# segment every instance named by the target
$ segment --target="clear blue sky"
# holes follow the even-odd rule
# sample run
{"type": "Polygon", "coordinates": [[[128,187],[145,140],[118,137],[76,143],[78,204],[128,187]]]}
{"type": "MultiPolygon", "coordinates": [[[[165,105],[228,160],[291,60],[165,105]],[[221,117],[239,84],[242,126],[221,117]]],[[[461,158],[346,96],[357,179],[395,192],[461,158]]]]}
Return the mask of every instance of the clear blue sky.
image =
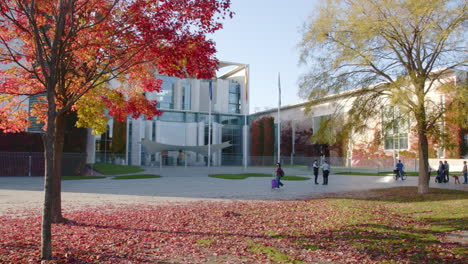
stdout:
{"type": "Polygon", "coordinates": [[[250,64],[250,92],[249,96],[250,108],[250,113],[278,106],[278,72],[281,76],[282,99],[282,106],[303,102],[297,95],[298,89],[298,79],[301,73],[305,73],[305,67],[298,67],[299,57],[299,52],[296,45],[301,39],[301,28],[309,16],[313,15],[317,0],[291,0],[287,1],[273,0],[232,0],[231,8],[235,13],[234,18],[224,21],[224,28],[215,33],[212,38],[216,43],[218,60],[250,64]]]}

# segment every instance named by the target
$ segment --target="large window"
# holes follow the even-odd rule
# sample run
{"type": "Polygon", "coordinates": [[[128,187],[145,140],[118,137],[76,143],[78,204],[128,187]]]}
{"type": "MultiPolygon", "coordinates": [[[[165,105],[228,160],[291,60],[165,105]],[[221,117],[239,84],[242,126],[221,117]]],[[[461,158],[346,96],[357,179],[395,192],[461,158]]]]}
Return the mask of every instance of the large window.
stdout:
{"type": "Polygon", "coordinates": [[[182,109],[185,110],[191,110],[191,85],[189,80],[182,80],[182,109]]]}
{"type": "Polygon", "coordinates": [[[318,132],[323,124],[325,122],[330,119],[331,116],[329,115],[323,115],[321,116],[317,116],[313,117],[313,132],[314,134],[318,132]]]}
{"type": "Polygon", "coordinates": [[[224,125],[222,128],[222,142],[229,141],[232,146],[223,149],[222,152],[223,153],[222,158],[222,165],[241,165],[243,157],[242,154],[242,126],[238,125],[224,125]]]}
{"type": "Polygon", "coordinates": [[[239,116],[229,115],[221,115],[219,118],[220,123],[224,125],[228,124],[231,125],[243,125],[243,117],[239,116]]]}
{"type": "Polygon", "coordinates": [[[384,138],[385,150],[402,149],[408,149],[408,143],[409,123],[408,119],[395,107],[385,106],[382,111],[382,129],[384,138]]]}
{"type": "Polygon", "coordinates": [[[157,77],[163,81],[162,86],[161,92],[157,94],[157,96],[158,108],[165,109],[174,109],[174,90],[175,84],[179,78],[160,75],[157,77]]]}
{"type": "Polygon", "coordinates": [[[229,96],[228,101],[229,99],[228,112],[231,113],[240,113],[240,84],[236,82],[230,82],[229,85],[229,96]]]}

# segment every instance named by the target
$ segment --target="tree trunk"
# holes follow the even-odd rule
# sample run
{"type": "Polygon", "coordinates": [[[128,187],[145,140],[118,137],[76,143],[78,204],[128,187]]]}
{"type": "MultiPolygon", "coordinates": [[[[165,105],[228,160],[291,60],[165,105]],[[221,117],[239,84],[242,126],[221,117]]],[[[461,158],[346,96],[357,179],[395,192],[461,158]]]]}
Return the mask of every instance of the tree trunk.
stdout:
{"type": "Polygon", "coordinates": [[[44,260],[50,260],[52,257],[52,247],[51,240],[52,236],[51,232],[52,216],[52,196],[54,168],[54,148],[55,118],[56,114],[55,109],[55,105],[53,97],[53,93],[48,93],[48,114],[47,129],[44,138],[45,161],[44,192],[45,197],[44,199],[42,220],[41,239],[41,258],[44,260]]]}
{"type": "Polygon", "coordinates": [[[429,164],[428,163],[428,141],[427,137],[425,133],[419,130],[418,134],[418,138],[419,158],[419,168],[418,189],[418,193],[423,194],[425,194],[429,192],[429,183],[430,177],[428,173],[429,164]]]}
{"type": "Polygon", "coordinates": [[[64,143],[65,125],[65,117],[62,113],[62,115],[57,115],[55,122],[55,131],[54,154],[54,173],[52,183],[52,188],[51,192],[52,196],[51,205],[51,219],[53,223],[64,222],[65,220],[62,215],[61,204],[61,183],[63,148],[64,143]]]}
{"type": "Polygon", "coordinates": [[[424,92],[425,82],[419,80],[414,83],[417,90],[418,105],[415,114],[417,125],[418,141],[419,163],[418,191],[421,194],[425,194],[429,192],[429,180],[430,178],[428,174],[428,152],[428,139],[426,134],[427,130],[427,119],[425,105],[425,96],[424,92]]]}

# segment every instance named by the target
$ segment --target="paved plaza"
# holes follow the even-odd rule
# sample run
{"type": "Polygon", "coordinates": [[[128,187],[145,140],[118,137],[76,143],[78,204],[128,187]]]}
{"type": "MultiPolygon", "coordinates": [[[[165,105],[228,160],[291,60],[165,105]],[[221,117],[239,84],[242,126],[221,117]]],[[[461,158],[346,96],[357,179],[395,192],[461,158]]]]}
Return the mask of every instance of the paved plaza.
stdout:
{"type": "MultiPolygon", "coordinates": [[[[245,169],[241,167],[215,167],[209,169],[205,167],[172,167],[156,168],[147,168],[141,173],[159,174],[162,178],[123,180],[113,180],[109,177],[102,179],[62,181],[62,199],[64,208],[76,205],[97,205],[101,203],[146,203],[177,202],[201,200],[300,200],[311,196],[332,193],[404,186],[417,186],[417,177],[408,177],[406,181],[396,181],[390,176],[359,176],[330,174],[328,186],[314,184],[313,179],[305,181],[284,181],[285,186],[280,189],[271,189],[271,178],[259,177],[252,177],[242,180],[231,180],[208,177],[207,174],[230,173],[272,173],[273,169],[268,167],[254,167],[245,169]]],[[[0,213],[10,210],[21,208],[40,208],[43,200],[43,177],[0,177],[0,213]]],[[[436,184],[431,177],[430,187],[455,189],[468,191],[468,185],[451,183],[445,184],[436,184]]],[[[286,174],[290,175],[312,177],[310,171],[286,168],[286,174]]]]}

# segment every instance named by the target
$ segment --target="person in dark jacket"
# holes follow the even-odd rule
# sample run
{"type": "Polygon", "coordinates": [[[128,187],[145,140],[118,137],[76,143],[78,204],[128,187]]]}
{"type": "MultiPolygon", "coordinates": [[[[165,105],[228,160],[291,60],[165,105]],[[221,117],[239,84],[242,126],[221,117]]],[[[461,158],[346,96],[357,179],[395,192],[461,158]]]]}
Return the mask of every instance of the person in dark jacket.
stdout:
{"type": "Polygon", "coordinates": [[[278,184],[278,188],[284,185],[280,180],[284,175],[284,171],[282,170],[281,165],[280,163],[277,163],[277,167],[275,172],[276,176],[276,179],[278,184]]]}
{"type": "Polygon", "coordinates": [[[437,181],[438,183],[442,183],[443,182],[445,177],[444,174],[444,165],[442,161],[439,161],[439,164],[437,172],[437,181]]]}
{"type": "Polygon", "coordinates": [[[444,164],[444,170],[445,182],[447,182],[448,184],[449,180],[449,165],[447,161],[445,159],[444,164]]]}
{"type": "Polygon", "coordinates": [[[318,179],[319,169],[320,167],[317,160],[315,160],[313,164],[313,172],[315,179],[315,184],[320,184],[318,183],[318,179]]]}

